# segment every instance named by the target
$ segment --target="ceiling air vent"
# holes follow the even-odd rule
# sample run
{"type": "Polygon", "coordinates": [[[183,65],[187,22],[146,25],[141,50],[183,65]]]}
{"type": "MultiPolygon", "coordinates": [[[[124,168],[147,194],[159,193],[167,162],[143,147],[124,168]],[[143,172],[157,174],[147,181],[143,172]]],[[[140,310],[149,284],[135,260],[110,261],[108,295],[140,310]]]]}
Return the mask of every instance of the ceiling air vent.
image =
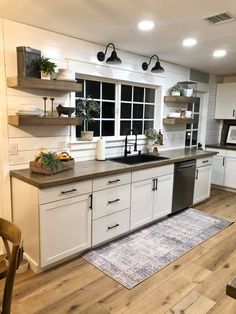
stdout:
{"type": "Polygon", "coordinates": [[[228,22],[236,20],[235,19],[229,12],[225,12],[223,13],[222,13],[215,15],[204,18],[203,19],[212,24],[219,24],[228,22]]]}

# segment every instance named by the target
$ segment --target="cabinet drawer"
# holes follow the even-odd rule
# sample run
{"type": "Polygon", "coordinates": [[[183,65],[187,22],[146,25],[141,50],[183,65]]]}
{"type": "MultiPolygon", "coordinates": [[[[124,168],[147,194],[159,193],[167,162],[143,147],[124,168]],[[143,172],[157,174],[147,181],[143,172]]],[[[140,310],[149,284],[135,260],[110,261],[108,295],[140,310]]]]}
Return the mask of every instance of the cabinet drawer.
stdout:
{"type": "Polygon", "coordinates": [[[91,193],[92,189],[92,180],[86,180],[88,181],[84,181],[63,185],[62,185],[50,188],[43,189],[39,191],[39,198],[40,204],[43,204],[68,198],[81,195],[88,193],[91,193]]]}
{"type": "Polygon", "coordinates": [[[93,219],[95,219],[112,214],[119,211],[126,209],[130,207],[130,184],[126,184],[121,186],[104,190],[95,192],[93,194],[93,219]]]}
{"type": "Polygon", "coordinates": [[[227,150],[227,157],[234,158],[236,158],[236,149],[235,151],[231,150],[227,150]]]}
{"type": "Polygon", "coordinates": [[[212,157],[208,157],[197,159],[196,166],[197,167],[205,166],[207,165],[211,165],[212,163],[212,157]]]}
{"type": "Polygon", "coordinates": [[[104,177],[96,179],[93,180],[93,191],[97,191],[109,188],[118,186],[132,182],[131,181],[131,174],[129,171],[128,173],[120,174],[109,176],[104,177]]]}
{"type": "Polygon", "coordinates": [[[92,245],[95,245],[99,243],[103,242],[119,235],[128,231],[129,231],[129,224],[130,210],[128,209],[105,217],[100,218],[94,221],[93,220],[92,227],[92,245]]]}
{"type": "Polygon", "coordinates": [[[135,182],[152,178],[164,175],[170,174],[174,172],[174,164],[169,165],[163,166],[151,168],[143,170],[140,170],[132,172],[132,182],[135,182]]]}

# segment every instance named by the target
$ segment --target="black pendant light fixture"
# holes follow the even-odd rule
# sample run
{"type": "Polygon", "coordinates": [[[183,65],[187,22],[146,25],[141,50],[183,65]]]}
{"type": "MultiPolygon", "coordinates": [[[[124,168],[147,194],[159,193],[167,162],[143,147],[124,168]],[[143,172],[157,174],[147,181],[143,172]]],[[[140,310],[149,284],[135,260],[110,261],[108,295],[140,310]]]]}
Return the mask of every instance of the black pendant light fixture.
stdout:
{"type": "Polygon", "coordinates": [[[142,65],[142,69],[145,71],[147,70],[151,62],[154,57],[158,60],[157,61],[155,65],[151,70],[152,73],[162,73],[164,72],[164,68],[161,65],[159,59],[157,55],[154,55],[150,58],[149,63],[144,62],[142,65]]]}
{"type": "Polygon", "coordinates": [[[111,64],[120,64],[122,62],[120,58],[117,55],[114,44],[113,43],[109,43],[106,47],[104,54],[102,51],[101,51],[97,53],[97,59],[101,62],[105,60],[105,56],[107,52],[108,47],[111,46],[113,47],[113,50],[110,56],[110,57],[107,58],[106,63],[111,64]]]}

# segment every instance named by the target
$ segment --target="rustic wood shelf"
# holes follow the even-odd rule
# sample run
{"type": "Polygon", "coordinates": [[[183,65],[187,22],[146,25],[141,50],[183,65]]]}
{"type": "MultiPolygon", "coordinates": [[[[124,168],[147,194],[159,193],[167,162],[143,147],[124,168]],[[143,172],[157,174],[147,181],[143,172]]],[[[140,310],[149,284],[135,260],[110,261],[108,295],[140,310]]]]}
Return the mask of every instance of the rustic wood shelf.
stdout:
{"type": "Polygon", "coordinates": [[[35,117],[11,115],[9,116],[8,117],[8,122],[10,125],[17,126],[64,126],[81,125],[82,123],[81,119],[79,118],[56,117],[35,117]]]}
{"type": "Polygon", "coordinates": [[[185,124],[195,124],[199,121],[198,120],[197,118],[191,119],[193,118],[165,118],[163,119],[163,123],[164,125],[168,125],[185,124]]]}
{"type": "Polygon", "coordinates": [[[200,98],[198,97],[194,97],[178,96],[164,96],[164,102],[175,103],[200,103],[200,98]]]}
{"type": "Polygon", "coordinates": [[[27,77],[25,78],[14,77],[11,77],[7,78],[7,86],[12,88],[25,89],[33,89],[50,90],[66,92],[80,92],[82,89],[82,85],[79,83],[71,82],[67,81],[51,80],[46,80],[34,78],[27,77]]]}

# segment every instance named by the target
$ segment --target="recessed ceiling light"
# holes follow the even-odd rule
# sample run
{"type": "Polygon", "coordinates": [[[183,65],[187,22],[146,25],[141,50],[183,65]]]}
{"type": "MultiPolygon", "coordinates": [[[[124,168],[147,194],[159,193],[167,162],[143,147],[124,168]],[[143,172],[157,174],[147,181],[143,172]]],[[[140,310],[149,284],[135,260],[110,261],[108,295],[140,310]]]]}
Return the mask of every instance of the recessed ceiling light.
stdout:
{"type": "Polygon", "coordinates": [[[150,30],[155,26],[154,22],[146,20],[144,21],[142,21],[138,23],[138,26],[140,30],[146,30],[144,31],[149,30],[150,30]]]}
{"type": "Polygon", "coordinates": [[[188,39],[184,39],[182,44],[184,45],[182,46],[191,47],[189,46],[194,46],[197,42],[197,40],[193,38],[186,38],[188,39]]]}
{"type": "Polygon", "coordinates": [[[224,50],[216,50],[213,52],[213,56],[216,57],[222,57],[226,55],[226,51],[224,50]]]}

